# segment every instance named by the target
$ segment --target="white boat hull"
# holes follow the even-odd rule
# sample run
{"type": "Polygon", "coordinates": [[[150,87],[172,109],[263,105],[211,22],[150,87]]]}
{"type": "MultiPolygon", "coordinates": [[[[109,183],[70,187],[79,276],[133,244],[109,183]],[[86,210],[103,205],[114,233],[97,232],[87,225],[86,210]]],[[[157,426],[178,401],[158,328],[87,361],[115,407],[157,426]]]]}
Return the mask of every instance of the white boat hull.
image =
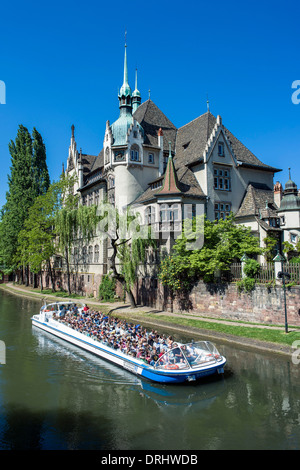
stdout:
{"type": "Polygon", "coordinates": [[[201,377],[217,373],[219,374],[224,372],[223,368],[227,360],[222,357],[221,360],[200,367],[180,370],[164,370],[153,367],[136,358],[126,355],[118,350],[115,350],[106,345],[51,318],[47,321],[41,321],[38,314],[32,317],[32,325],[58,337],[117,365],[135,374],[159,383],[181,383],[187,381],[194,381],[201,377]]]}

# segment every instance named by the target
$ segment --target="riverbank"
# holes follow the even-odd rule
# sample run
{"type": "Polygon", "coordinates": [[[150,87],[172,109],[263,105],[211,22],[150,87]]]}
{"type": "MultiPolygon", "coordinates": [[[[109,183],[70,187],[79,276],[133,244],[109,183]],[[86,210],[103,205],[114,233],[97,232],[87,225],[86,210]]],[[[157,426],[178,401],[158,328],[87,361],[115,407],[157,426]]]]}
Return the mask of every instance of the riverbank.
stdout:
{"type": "MultiPolygon", "coordinates": [[[[231,320],[222,320],[190,313],[172,313],[164,311],[159,311],[150,307],[140,306],[134,309],[124,302],[104,303],[92,298],[88,300],[85,296],[84,298],[72,299],[86,303],[94,309],[101,310],[116,316],[126,318],[130,321],[141,323],[146,326],[157,329],[162,328],[191,335],[204,337],[208,339],[224,343],[241,345],[244,348],[258,349],[275,353],[291,355],[294,350],[293,343],[300,340],[300,327],[289,326],[288,333],[285,333],[284,325],[280,326],[267,325],[263,324],[256,324],[231,320]]],[[[9,283],[7,284],[0,284],[0,288],[6,291],[14,294],[39,300],[41,304],[46,302],[67,300],[65,296],[60,297],[56,295],[43,295],[40,291],[24,286],[9,283]]]]}

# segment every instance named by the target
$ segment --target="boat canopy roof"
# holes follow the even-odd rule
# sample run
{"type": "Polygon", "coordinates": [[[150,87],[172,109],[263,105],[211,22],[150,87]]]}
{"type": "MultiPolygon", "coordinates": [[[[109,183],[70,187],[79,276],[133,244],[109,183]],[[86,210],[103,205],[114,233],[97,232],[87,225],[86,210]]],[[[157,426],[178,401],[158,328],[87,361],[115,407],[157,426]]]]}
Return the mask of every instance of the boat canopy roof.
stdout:
{"type": "Polygon", "coordinates": [[[213,344],[208,341],[201,341],[185,344],[179,344],[175,343],[172,348],[166,351],[155,363],[155,368],[160,369],[166,369],[171,370],[195,368],[204,365],[212,364],[222,360],[222,358],[217,349],[213,344]]]}
{"type": "Polygon", "coordinates": [[[49,311],[56,310],[61,307],[65,306],[66,308],[68,307],[72,307],[76,305],[80,308],[84,307],[85,304],[80,301],[78,301],[75,299],[76,300],[71,300],[61,301],[50,303],[46,303],[40,308],[43,310],[45,309],[49,311]]]}

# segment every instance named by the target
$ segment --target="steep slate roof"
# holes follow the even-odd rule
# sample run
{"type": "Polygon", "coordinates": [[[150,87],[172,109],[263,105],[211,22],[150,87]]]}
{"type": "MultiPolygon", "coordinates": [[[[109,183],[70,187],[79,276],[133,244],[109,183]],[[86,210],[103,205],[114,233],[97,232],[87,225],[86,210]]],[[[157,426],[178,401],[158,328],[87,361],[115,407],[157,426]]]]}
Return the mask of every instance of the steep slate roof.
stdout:
{"type": "MultiPolygon", "coordinates": [[[[144,144],[158,147],[158,130],[162,129],[164,142],[164,152],[167,152],[167,147],[171,141],[171,151],[175,155],[173,160],[177,182],[177,186],[184,196],[205,197],[204,193],[189,166],[202,161],[207,142],[211,135],[217,120],[209,111],[178,129],[174,125],[154,103],[149,99],[138,107],[133,116],[144,129],[144,144]]],[[[267,200],[273,203],[273,191],[269,188],[259,188],[254,183],[250,183],[247,189],[240,208],[236,214],[237,218],[247,215],[258,214],[258,209],[264,209],[267,200]]],[[[224,126],[222,127],[229,141],[238,163],[242,166],[251,167],[273,172],[281,171],[263,163],[224,126]]],[[[103,167],[103,148],[98,156],[82,155],[85,177],[103,167]]],[[[152,191],[150,186],[143,194],[136,199],[136,203],[152,199],[162,192],[162,187],[152,191]]]]}
{"type": "MultiPolygon", "coordinates": [[[[178,166],[182,164],[189,165],[202,160],[206,145],[209,138],[216,123],[216,118],[208,111],[184,126],[178,129],[177,136],[176,147],[175,166],[178,166]]],[[[223,125],[224,132],[230,143],[236,158],[244,166],[252,166],[271,171],[281,171],[263,163],[223,125]]]]}
{"type": "Polygon", "coordinates": [[[85,176],[86,175],[89,174],[97,157],[93,155],[81,154],[83,168],[83,172],[85,176]]]}
{"type": "Polygon", "coordinates": [[[224,126],[225,133],[229,140],[232,148],[236,157],[238,162],[242,162],[243,166],[254,166],[261,167],[261,169],[265,169],[271,171],[277,172],[282,170],[270,166],[263,163],[243,144],[227,129],[224,126]]]}
{"type": "Polygon", "coordinates": [[[158,145],[158,130],[161,128],[163,132],[164,140],[164,149],[167,150],[169,142],[171,142],[171,148],[173,153],[175,150],[175,145],[177,129],[173,124],[153,102],[149,99],[138,107],[133,116],[139,123],[143,127],[145,140],[144,141],[145,144],[157,147],[158,145]]]}
{"type": "Polygon", "coordinates": [[[249,184],[246,190],[245,195],[239,209],[235,214],[236,218],[241,217],[252,216],[256,216],[265,218],[272,217],[276,217],[277,215],[276,211],[277,207],[274,201],[274,195],[272,190],[268,186],[263,184],[249,183],[249,184]],[[266,210],[266,205],[268,206],[266,210]]]}
{"type": "Polygon", "coordinates": [[[207,112],[182,127],[178,129],[176,144],[176,154],[174,158],[174,162],[176,167],[183,165],[188,165],[202,159],[206,144],[211,134],[216,121],[216,118],[209,112],[207,112]]]}
{"type": "Polygon", "coordinates": [[[104,150],[103,148],[95,159],[93,165],[91,169],[91,171],[93,171],[100,168],[103,168],[104,164],[104,150]]]}

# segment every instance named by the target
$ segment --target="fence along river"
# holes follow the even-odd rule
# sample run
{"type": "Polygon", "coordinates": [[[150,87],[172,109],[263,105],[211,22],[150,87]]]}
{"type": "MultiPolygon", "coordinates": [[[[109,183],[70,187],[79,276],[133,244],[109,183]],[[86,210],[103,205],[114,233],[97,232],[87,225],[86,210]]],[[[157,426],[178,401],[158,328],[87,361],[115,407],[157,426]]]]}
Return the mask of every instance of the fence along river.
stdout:
{"type": "MultiPolygon", "coordinates": [[[[130,373],[32,327],[30,317],[41,307],[39,302],[12,295],[0,290],[0,340],[5,343],[6,362],[0,365],[0,449],[40,449],[44,450],[91,449],[106,451],[121,450],[153,450],[260,449],[300,449],[300,365],[293,364],[291,357],[252,351],[217,343],[220,352],[226,356],[228,361],[223,378],[206,379],[197,384],[175,385],[161,385],[142,380],[130,373]]],[[[193,338],[181,337],[185,341],[193,338]]]]}

